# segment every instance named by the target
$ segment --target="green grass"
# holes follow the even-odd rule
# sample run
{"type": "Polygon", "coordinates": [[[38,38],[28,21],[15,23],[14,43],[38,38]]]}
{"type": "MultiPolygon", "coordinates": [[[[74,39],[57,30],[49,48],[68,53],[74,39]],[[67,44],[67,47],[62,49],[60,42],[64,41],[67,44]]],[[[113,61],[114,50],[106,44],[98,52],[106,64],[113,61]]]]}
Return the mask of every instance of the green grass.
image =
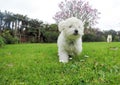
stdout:
{"type": "Polygon", "coordinates": [[[83,43],[83,51],[80,56],[74,57],[70,62],[66,64],[60,63],[58,62],[57,49],[57,45],[55,44],[22,44],[8,45],[4,46],[6,47],[0,48],[0,85],[120,85],[120,43],[118,42],[109,43],[101,42],[95,43],[97,42],[92,42],[90,43],[83,43]]]}

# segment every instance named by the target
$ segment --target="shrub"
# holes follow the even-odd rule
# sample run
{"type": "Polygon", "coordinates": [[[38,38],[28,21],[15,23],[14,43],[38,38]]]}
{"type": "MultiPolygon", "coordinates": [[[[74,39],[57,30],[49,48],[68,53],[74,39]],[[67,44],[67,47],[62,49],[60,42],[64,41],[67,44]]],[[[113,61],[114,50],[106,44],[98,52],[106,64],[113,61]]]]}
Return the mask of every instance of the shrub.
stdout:
{"type": "Polygon", "coordinates": [[[94,35],[96,34],[85,34],[83,37],[83,41],[86,42],[97,42],[106,41],[106,40],[105,36],[101,35],[96,35],[98,34],[94,35]]]}
{"type": "Polygon", "coordinates": [[[19,38],[17,37],[13,37],[12,41],[12,45],[13,44],[19,43],[19,38]]]}
{"type": "Polygon", "coordinates": [[[5,44],[3,37],[0,36],[0,47],[4,46],[5,44]]]}
{"type": "Polygon", "coordinates": [[[47,42],[51,42],[49,43],[57,42],[57,40],[59,33],[55,31],[51,31],[49,32],[45,32],[46,43],[47,42]]]}
{"type": "Polygon", "coordinates": [[[113,41],[117,42],[118,40],[119,42],[119,36],[114,36],[113,41]]]}
{"type": "Polygon", "coordinates": [[[85,34],[83,37],[83,41],[86,42],[91,42],[95,41],[95,35],[93,34],[85,34]]]}
{"type": "Polygon", "coordinates": [[[101,35],[101,36],[96,35],[95,41],[98,42],[102,42],[100,41],[104,42],[103,41],[105,42],[106,40],[105,36],[101,35]]]}
{"type": "Polygon", "coordinates": [[[10,31],[4,31],[6,32],[2,33],[2,37],[5,39],[5,43],[8,44],[14,44],[19,42],[19,39],[17,37],[13,37],[9,32],[10,31]]]}

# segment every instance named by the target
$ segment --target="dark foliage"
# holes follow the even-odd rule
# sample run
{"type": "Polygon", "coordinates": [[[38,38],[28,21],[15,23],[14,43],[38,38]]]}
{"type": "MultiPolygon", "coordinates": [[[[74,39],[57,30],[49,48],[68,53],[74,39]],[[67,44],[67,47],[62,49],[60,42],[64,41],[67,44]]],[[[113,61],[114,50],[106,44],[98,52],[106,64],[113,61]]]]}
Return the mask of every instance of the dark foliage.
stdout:
{"type": "Polygon", "coordinates": [[[3,47],[5,45],[4,38],[0,36],[0,47],[3,47]]]}

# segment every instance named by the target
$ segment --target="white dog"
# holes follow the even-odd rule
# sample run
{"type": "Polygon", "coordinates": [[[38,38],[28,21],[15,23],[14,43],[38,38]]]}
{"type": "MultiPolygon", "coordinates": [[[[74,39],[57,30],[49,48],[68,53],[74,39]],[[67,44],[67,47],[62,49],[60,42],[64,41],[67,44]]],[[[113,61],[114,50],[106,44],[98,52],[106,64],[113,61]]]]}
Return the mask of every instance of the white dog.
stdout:
{"type": "Polygon", "coordinates": [[[74,17],[73,17],[66,19],[66,20],[59,23],[58,28],[61,33],[60,34],[58,38],[57,44],[58,46],[58,52],[59,58],[59,62],[68,62],[69,58],[69,56],[74,56],[80,54],[82,50],[82,35],[84,34],[83,30],[84,32],[84,29],[82,21],[74,17]]]}
{"type": "Polygon", "coordinates": [[[107,42],[109,42],[107,43],[112,42],[112,35],[108,35],[107,38],[107,42]]]}

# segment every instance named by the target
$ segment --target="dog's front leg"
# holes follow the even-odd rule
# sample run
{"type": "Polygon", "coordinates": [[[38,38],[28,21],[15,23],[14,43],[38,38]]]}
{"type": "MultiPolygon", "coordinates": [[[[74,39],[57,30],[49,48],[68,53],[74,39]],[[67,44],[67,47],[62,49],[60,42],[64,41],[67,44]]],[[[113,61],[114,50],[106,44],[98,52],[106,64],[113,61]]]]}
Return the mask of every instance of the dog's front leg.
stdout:
{"type": "Polygon", "coordinates": [[[67,53],[65,52],[60,52],[59,55],[59,62],[67,63],[69,59],[69,57],[67,53]]]}

